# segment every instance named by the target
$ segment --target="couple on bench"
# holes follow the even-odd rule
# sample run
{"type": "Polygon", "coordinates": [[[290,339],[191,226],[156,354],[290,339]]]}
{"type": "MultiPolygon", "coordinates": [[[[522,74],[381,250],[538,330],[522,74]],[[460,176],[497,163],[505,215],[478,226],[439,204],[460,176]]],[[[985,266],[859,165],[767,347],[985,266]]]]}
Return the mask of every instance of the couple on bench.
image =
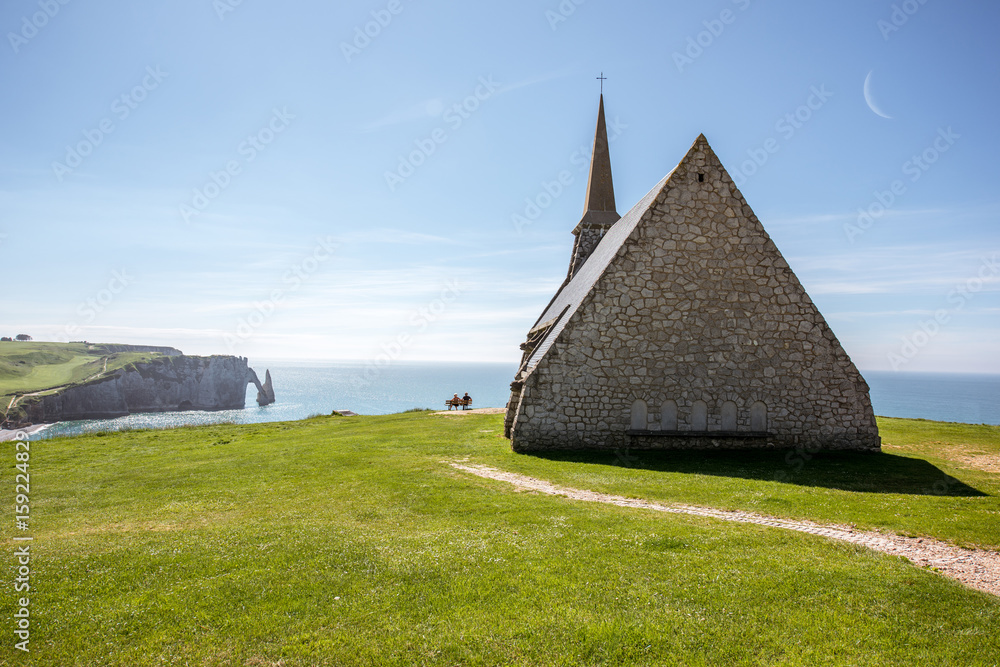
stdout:
{"type": "Polygon", "coordinates": [[[472,399],[466,391],[464,397],[459,397],[457,393],[450,399],[446,400],[446,404],[450,412],[451,409],[461,407],[463,410],[468,408],[468,406],[472,404],[472,399]]]}

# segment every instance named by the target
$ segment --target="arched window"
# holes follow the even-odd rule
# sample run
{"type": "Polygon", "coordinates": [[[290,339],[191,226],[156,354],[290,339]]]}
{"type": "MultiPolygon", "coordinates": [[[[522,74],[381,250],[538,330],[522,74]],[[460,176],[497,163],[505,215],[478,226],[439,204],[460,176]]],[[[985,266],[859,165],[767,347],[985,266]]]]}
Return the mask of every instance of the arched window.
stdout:
{"type": "Polygon", "coordinates": [[[721,431],[737,431],[738,419],[738,411],[736,403],[732,401],[727,401],[722,405],[721,412],[721,431]]]}
{"type": "Polygon", "coordinates": [[[700,400],[695,402],[692,407],[691,418],[691,427],[693,431],[707,431],[707,404],[703,401],[700,400]]]}
{"type": "Polygon", "coordinates": [[[766,405],[762,402],[756,402],[751,407],[750,416],[751,430],[755,432],[766,432],[768,428],[768,410],[766,405]]]}
{"type": "Polygon", "coordinates": [[[661,429],[665,431],[676,431],[678,424],[678,407],[676,402],[672,400],[666,400],[662,406],[661,421],[661,429]]]}
{"type": "Polygon", "coordinates": [[[648,430],[648,413],[647,404],[642,400],[637,400],[632,404],[631,415],[631,430],[648,430]]]}

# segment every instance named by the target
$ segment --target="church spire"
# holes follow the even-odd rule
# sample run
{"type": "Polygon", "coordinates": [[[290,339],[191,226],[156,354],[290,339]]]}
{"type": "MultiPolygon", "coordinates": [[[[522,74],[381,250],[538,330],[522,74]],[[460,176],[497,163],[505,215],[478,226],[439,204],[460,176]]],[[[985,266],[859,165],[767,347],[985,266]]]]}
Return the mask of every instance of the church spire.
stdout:
{"type": "Polygon", "coordinates": [[[583,218],[572,232],[576,238],[566,281],[567,284],[583,265],[605,234],[621,217],[616,210],[608,137],[602,92],[600,99],[599,111],[583,218]]]}
{"type": "Polygon", "coordinates": [[[600,100],[597,126],[593,150],[591,167],[587,190],[586,205],[583,222],[590,221],[607,224],[608,214],[613,214],[616,222],[619,217],[616,210],[609,145],[605,115],[603,93],[600,100]]]}

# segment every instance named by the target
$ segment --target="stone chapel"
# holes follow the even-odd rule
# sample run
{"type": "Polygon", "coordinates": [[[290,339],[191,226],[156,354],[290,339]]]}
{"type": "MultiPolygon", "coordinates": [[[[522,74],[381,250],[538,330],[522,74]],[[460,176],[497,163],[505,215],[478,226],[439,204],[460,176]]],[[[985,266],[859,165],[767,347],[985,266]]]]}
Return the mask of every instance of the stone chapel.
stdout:
{"type": "Polygon", "coordinates": [[[880,451],[881,443],[867,384],[703,136],[699,136],[679,164],[624,216],[617,214],[602,93],[584,215],[573,231],[575,238],[566,279],[528,333],[506,413],[505,432],[516,452],[597,449],[739,449],[808,447],[809,451],[832,450],[880,451]]]}

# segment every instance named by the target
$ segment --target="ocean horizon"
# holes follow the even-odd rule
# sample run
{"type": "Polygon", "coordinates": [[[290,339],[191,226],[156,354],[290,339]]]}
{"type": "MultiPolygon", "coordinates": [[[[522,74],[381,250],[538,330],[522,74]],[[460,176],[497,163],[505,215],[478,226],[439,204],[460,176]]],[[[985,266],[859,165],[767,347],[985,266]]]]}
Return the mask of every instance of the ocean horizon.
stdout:
{"type": "MultiPolygon", "coordinates": [[[[316,415],[327,415],[336,410],[349,410],[362,415],[385,415],[416,409],[447,409],[444,402],[455,394],[469,393],[473,399],[473,408],[503,408],[509,399],[509,387],[518,366],[512,363],[400,362],[380,367],[361,361],[328,362],[324,361],[251,360],[252,366],[261,376],[270,369],[277,399],[275,404],[262,407],[255,405],[256,390],[251,384],[247,392],[247,405],[244,409],[213,412],[200,411],[135,414],[114,419],[88,420],[56,423],[34,435],[33,440],[106,431],[166,428],[230,422],[240,424],[301,420],[316,415]]],[[[1000,375],[869,371],[862,373],[870,385],[874,411],[878,416],[923,419],[935,421],[1000,425],[1000,375]]]]}

